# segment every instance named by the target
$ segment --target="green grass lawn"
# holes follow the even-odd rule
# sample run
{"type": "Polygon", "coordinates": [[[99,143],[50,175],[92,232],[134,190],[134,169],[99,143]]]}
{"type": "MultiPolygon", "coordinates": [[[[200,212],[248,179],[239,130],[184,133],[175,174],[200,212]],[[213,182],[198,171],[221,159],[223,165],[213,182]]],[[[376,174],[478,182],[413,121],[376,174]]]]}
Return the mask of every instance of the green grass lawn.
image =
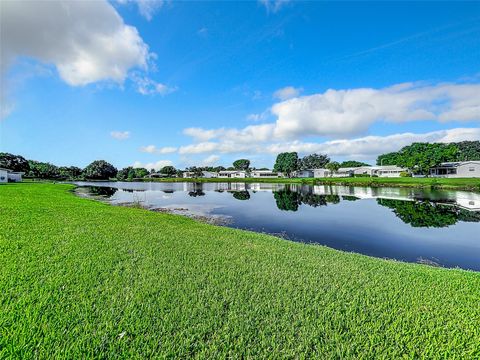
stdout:
{"type": "Polygon", "coordinates": [[[401,178],[358,177],[350,177],[348,178],[286,178],[270,179],[248,178],[244,179],[206,178],[193,179],[183,178],[147,179],[136,179],[142,181],[169,182],[244,182],[285,183],[323,184],[351,185],[360,186],[372,186],[376,187],[381,186],[420,187],[466,190],[475,191],[480,191],[480,178],[413,178],[409,177],[401,178]]]}
{"type": "Polygon", "coordinates": [[[480,273],[450,270],[384,260],[341,252],[323,247],[290,242],[270,236],[208,225],[183,217],[132,208],[117,207],[77,197],[70,192],[72,186],[48,184],[11,184],[0,186],[0,358],[158,358],[301,358],[305,357],[334,358],[421,358],[480,359],[480,273]]]}

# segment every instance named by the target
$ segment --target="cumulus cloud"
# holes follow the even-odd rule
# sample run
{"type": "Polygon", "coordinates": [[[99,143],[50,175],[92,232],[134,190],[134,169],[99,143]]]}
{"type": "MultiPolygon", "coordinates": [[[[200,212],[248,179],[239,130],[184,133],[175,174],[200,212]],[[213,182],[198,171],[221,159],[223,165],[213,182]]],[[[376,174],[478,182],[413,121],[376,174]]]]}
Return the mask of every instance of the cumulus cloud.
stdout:
{"type": "Polygon", "coordinates": [[[394,122],[403,122],[425,120],[432,120],[444,122],[451,121],[480,121],[480,84],[445,84],[427,85],[409,83],[380,89],[366,88],[343,90],[328,90],[324,93],[307,96],[298,97],[273,105],[271,111],[277,118],[275,125],[275,137],[280,138],[291,138],[310,135],[333,137],[350,136],[363,133],[375,122],[381,121],[394,122]]]}
{"type": "Polygon", "coordinates": [[[176,87],[171,87],[162,83],[157,82],[154,80],[144,75],[133,74],[131,77],[136,87],[137,92],[143,95],[151,95],[158,94],[162,96],[172,93],[179,89],[176,87]]]}
{"type": "Polygon", "coordinates": [[[264,6],[267,11],[267,13],[275,13],[277,12],[287,4],[291,1],[289,0],[259,0],[258,2],[262,5],[264,6]]]}
{"type": "Polygon", "coordinates": [[[53,0],[45,2],[31,1],[1,1],[2,45],[1,59],[3,75],[16,58],[23,56],[34,58],[44,63],[54,65],[62,79],[69,85],[78,86],[104,80],[110,80],[120,83],[124,81],[130,68],[135,67],[146,68],[149,55],[149,48],[142,40],[136,28],[127,25],[108,1],[58,1],[53,0]]]}
{"type": "Polygon", "coordinates": [[[231,141],[223,142],[202,142],[185,146],[179,147],[179,153],[185,155],[189,154],[216,153],[222,153],[226,154],[233,153],[259,154],[264,153],[273,155],[281,152],[290,151],[295,151],[304,154],[316,152],[321,152],[326,153],[332,156],[342,156],[354,158],[372,158],[382,153],[399,150],[402,147],[410,144],[414,142],[455,142],[467,140],[476,140],[480,139],[480,128],[457,128],[455,129],[443,130],[424,133],[404,133],[385,136],[369,136],[352,139],[348,139],[334,140],[321,143],[309,142],[305,142],[298,140],[290,141],[259,143],[236,143],[231,141]]]}
{"type": "Polygon", "coordinates": [[[288,87],[281,88],[274,92],[273,97],[275,98],[283,101],[291,98],[299,96],[300,94],[303,90],[303,88],[296,88],[292,86],[286,86],[288,87]]]}
{"type": "Polygon", "coordinates": [[[130,132],[128,131],[112,131],[110,134],[112,138],[119,140],[125,140],[129,138],[130,136],[130,132]]]}
{"type": "Polygon", "coordinates": [[[220,159],[220,156],[216,155],[211,155],[200,161],[200,166],[211,166],[215,165],[220,159]]]}
{"type": "Polygon", "coordinates": [[[176,152],[178,148],[174,147],[164,147],[158,148],[154,145],[149,145],[147,146],[142,146],[140,149],[140,151],[148,153],[167,154],[176,152]]]}
{"type": "Polygon", "coordinates": [[[139,13],[143,16],[146,20],[151,21],[156,12],[162,8],[165,2],[162,0],[117,0],[117,2],[121,4],[125,4],[132,3],[137,5],[139,13]]]}
{"type": "Polygon", "coordinates": [[[156,162],[144,163],[139,161],[135,161],[132,167],[137,168],[145,168],[149,170],[151,169],[155,169],[157,171],[166,166],[173,166],[173,162],[169,160],[160,160],[156,162]]]}

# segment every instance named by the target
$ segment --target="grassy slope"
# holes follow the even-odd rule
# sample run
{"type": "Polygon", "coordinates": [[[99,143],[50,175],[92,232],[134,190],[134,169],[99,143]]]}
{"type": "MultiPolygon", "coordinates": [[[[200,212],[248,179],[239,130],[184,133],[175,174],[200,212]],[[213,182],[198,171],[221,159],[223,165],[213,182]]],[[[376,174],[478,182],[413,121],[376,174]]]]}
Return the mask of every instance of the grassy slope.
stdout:
{"type": "Polygon", "coordinates": [[[136,209],[116,207],[76,197],[69,192],[70,186],[47,184],[0,185],[0,357],[34,358],[111,357],[125,356],[143,358],[152,356],[191,357],[298,357],[322,354],[323,358],[421,357],[480,358],[480,274],[458,270],[448,270],[376,259],[340,252],[323,247],[290,242],[268,236],[198,223],[188,218],[136,209]]]}
{"type": "Polygon", "coordinates": [[[361,186],[391,186],[414,187],[429,187],[451,189],[460,189],[480,191],[480,178],[474,178],[403,178],[354,177],[350,178],[317,178],[265,179],[252,178],[242,179],[223,179],[218,178],[206,179],[205,178],[195,179],[176,178],[170,179],[135,179],[138,180],[161,182],[182,182],[186,181],[191,182],[251,182],[284,183],[326,184],[352,185],[361,186]]]}

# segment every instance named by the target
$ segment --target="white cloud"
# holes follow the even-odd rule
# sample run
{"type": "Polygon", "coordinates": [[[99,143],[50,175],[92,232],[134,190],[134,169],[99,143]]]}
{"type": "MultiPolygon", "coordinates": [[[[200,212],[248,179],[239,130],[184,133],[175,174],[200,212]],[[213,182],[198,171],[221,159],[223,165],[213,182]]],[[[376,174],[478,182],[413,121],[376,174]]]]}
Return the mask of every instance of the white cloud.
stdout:
{"type": "Polygon", "coordinates": [[[128,131],[112,131],[110,134],[112,138],[119,140],[125,140],[129,138],[130,136],[130,132],[128,131]]]}
{"type": "Polygon", "coordinates": [[[158,148],[154,145],[147,145],[149,146],[144,146],[140,148],[140,151],[148,153],[152,153],[165,154],[173,153],[177,151],[177,148],[175,147],[164,147],[158,148]]]}
{"type": "Polygon", "coordinates": [[[443,130],[424,133],[404,133],[385,136],[369,136],[352,139],[348,139],[334,140],[321,143],[305,142],[299,140],[276,142],[265,142],[237,143],[233,141],[207,142],[203,142],[180,147],[178,152],[181,154],[223,153],[227,154],[234,153],[257,154],[275,154],[287,151],[296,151],[303,154],[318,152],[326,153],[332,156],[342,156],[352,158],[371,158],[383,153],[398,150],[402,147],[410,144],[414,142],[455,142],[467,140],[476,140],[480,139],[480,128],[457,128],[455,129],[443,130]]]}
{"type": "Polygon", "coordinates": [[[132,74],[131,79],[135,84],[137,92],[143,95],[150,95],[159,94],[162,96],[172,93],[179,89],[176,87],[171,87],[161,83],[159,83],[152,79],[144,75],[132,74]]]}
{"type": "Polygon", "coordinates": [[[208,29],[205,27],[201,27],[203,28],[200,28],[197,32],[198,35],[202,37],[207,37],[208,35],[208,29]]]}
{"type": "Polygon", "coordinates": [[[289,0],[258,0],[259,3],[263,5],[266,9],[268,13],[275,13],[277,12],[283,7],[291,1],[289,0]]]}
{"type": "Polygon", "coordinates": [[[143,16],[146,20],[151,21],[154,15],[158,10],[162,8],[165,2],[166,1],[160,0],[117,0],[118,3],[122,4],[133,3],[137,5],[139,13],[143,16]]]}
{"type": "Polygon", "coordinates": [[[278,117],[275,126],[275,137],[280,138],[293,138],[310,135],[334,137],[349,136],[364,133],[375,122],[381,121],[396,122],[403,122],[424,120],[447,121],[480,121],[480,84],[440,84],[432,85],[410,84],[400,84],[391,87],[380,89],[366,88],[343,90],[328,90],[324,93],[294,98],[274,105],[271,112],[278,117]]]}
{"type": "Polygon", "coordinates": [[[299,96],[300,94],[303,90],[303,88],[296,88],[292,86],[286,86],[288,87],[281,88],[274,92],[273,97],[275,98],[283,101],[291,98],[299,96]]]}
{"type": "Polygon", "coordinates": [[[133,67],[146,68],[149,56],[148,46],[143,42],[136,28],[127,25],[108,1],[5,1],[1,1],[2,45],[2,77],[16,58],[22,56],[34,58],[46,64],[52,64],[56,67],[61,78],[69,85],[78,86],[104,80],[110,80],[121,83],[125,80],[128,70],[133,67]]]}
{"type": "Polygon", "coordinates": [[[173,162],[169,160],[160,160],[156,162],[144,163],[139,161],[135,161],[132,167],[137,168],[145,168],[149,170],[151,169],[155,169],[157,171],[166,166],[173,166],[173,162]]]}
{"type": "Polygon", "coordinates": [[[216,164],[220,159],[220,156],[216,155],[211,155],[206,158],[200,161],[199,165],[202,166],[212,166],[216,164]]]}

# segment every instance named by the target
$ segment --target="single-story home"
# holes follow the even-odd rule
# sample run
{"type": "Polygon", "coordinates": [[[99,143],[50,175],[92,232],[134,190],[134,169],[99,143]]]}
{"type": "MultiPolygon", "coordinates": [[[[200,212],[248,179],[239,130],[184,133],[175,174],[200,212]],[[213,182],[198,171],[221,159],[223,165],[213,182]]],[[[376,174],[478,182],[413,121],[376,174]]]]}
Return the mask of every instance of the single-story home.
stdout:
{"type": "Polygon", "coordinates": [[[4,168],[0,168],[0,183],[4,183],[8,182],[8,172],[9,170],[4,168]]]}
{"type": "MultiPolygon", "coordinates": [[[[409,171],[406,169],[395,166],[364,166],[362,167],[350,167],[340,168],[332,174],[332,177],[344,177],[363,176],[394,177],[399,177],[402,172],[409,171]]],[[[297,177],[310,177],[313,172],[313,177],[318,178],[323,178],[331,176],[331,171],[327,169],[313,169],[311,170],[305,170],[297,173],[297,177]]]]}
{"type": "MultiPolygon", "coordinates": [[[[218,177],[218,173],[216,172],[202,171],[202,175],[199,177],[206,178],[216,178],[218,177]]],[[[194,172],[190,172],[186,171],[182,173],[183,178],[193,178],[195,177],[195,173],[194,172]]]]}
{"type": "Polygon", "coordinates": [[[462,162],[448,162],[442,163],[435,167],[430,169],[430,176],[434,177],[455,178],[480,178],[480,161],[466,161],[462,162]]]}
{"type": "Polygon", "coordinates": [[[226,170],[224,171],[219,171],[218,174],[218,178],[246,178],[246,171],[236,170],[228,171],[230,170],[226,170]]]}
{"type": "Polygon", "coordinates": [[[373,175],[375,175],[379,177],[400,177],[401,173],[408,172],[408,169],[399,167],[394,165],[390,166],[378,166],[373,168],[373,175]]]}
{"type": "Polygon", "coordinates": [[[310,169],[306,169],[304,170],[299,170],[295,172],[294,177],[301,178],[313,178],[314,176],[314,170],[310,169]]]}
{"type": "Polygon", "coordinates": [[[254,178],[276,178],[283,177],[283,174],[279,172],[277,172],[270,170],[252,170],[250,174],[251,177],[254,178]]]}
{"type": "Polygon", "coordinates": [[[0,168],[0,183],[13,182],[22,182],[22,177],[24,174],[24,172],[15,172],[8,169],[2,168],[0,168]]]}

